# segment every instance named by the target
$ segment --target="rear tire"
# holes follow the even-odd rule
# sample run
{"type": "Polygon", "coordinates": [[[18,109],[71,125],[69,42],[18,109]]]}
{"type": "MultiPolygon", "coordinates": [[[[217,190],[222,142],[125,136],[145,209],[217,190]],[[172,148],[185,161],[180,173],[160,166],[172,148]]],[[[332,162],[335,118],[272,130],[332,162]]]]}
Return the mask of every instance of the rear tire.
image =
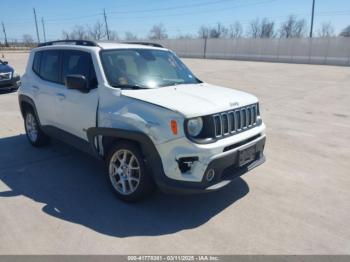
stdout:
{"type": "Polygon", "coordinates": [[[50,140],[48,136],[43,132],[41,128],[37,118],[36,115],[32,109],[27,109],[24,114],[24,124],[27,138],[30,143],[35,147],[40,147],[44,146],[48,144],[50,140]]]}
{"type": "Polygon", "coordinates": [[[113,190],[118,198],[126,202],[135,202],[143,199],[151,194],[154,188],[154,183],[152,178],[148,172],[144,162],[144,158],[139,148],[135,144],[127,142],[121,142],[112,147],[106,160],[109,180],[113,190]]]}

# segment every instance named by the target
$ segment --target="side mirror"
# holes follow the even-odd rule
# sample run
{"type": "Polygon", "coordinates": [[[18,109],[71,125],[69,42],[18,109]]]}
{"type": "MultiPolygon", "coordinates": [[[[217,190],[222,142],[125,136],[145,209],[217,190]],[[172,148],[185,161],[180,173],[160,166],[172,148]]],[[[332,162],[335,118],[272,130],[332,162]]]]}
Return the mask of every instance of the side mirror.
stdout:
{"type": "Polygon", "coordinates": [[[73,89],[78,90],[84,93],[88,93],[89,92],[88,83],[84,75],[67,75],[65,78],[65,84],[68,89],[73,89]]]}

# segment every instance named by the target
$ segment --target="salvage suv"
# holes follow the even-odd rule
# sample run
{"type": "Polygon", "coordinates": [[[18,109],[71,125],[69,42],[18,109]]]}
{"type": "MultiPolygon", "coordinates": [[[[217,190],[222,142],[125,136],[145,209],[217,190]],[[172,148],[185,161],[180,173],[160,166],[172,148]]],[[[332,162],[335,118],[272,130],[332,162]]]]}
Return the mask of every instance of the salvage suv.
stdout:
{"type": "Polygon", "coordinates": [[[146,43],[119,43],[73,40],[43,43],[31,51],[26,69],[19,92],[19,102],[24,121],[27,138],[34,147],[46,146],[52,136],[62,140],[105,161],[108,177],[112,187],[119,198],[125,201],[136,201],[148,195],[156,185],[165,192],[207,192],[222,188],[236,177],[241,175],[264,162],[265,126],[261,120],[258,100],[255,96],[239,91],[202,82],[187,68],[173,52],[164,48],[158,44],[146,43]]]}

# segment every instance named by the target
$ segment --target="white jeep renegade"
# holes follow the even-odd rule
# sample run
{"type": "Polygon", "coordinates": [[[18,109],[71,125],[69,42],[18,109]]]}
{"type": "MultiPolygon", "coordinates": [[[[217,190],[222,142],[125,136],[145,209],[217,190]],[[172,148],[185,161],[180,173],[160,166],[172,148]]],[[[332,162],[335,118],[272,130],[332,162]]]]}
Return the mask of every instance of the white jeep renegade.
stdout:
{"type": "Polygon", "coordinates": [[[134,201],[144,197],[151,192],[155,185],[167,192],[202,192],[216,190],[226,185],[236,177],[241,175],[264,162],[265,127],[260,117],[258,99],[249,94],[231,89],[203,83],[184,65],[174,53],[157,44],[145,43],[119,43],[73,40],[43,43],[31,51],[29,59],[19,92],[19,103],[24,120],[27,137],[30,143],[37,147],[46,145],[51,137],[55,137],[106,161],[108,177],[117,196],[125,201],[134,201]]]}

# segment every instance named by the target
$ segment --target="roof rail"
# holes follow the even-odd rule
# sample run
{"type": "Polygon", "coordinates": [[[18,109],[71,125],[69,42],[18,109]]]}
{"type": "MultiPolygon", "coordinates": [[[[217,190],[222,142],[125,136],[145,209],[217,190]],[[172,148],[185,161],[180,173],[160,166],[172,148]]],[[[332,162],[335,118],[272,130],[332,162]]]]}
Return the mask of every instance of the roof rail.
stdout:
{"type": "MultiPolygon", "coordinates": [[[[99,46],[97,42],[90,40],[58,40],[54,41],[46,42],[38,44],[38,47],[49,46],[55,45],[58,44],[69,44],[85,46],[99,46]]],[[[131,42],[125,42],[107,41],[102,41],[100,42],[112,43],[131,44],[144,45],[162,48],[164,47],[161,44],[149,42],[137,42],[139,41],[131,42]]]]}
{"type": "Polygon", "coordinates": [[[137,42],[122,42],[120,43],[129,44],[133,44],[144,45],[156,47],[163,48],[163,46],[161,44],[149,42],[139,42],[135,41],[137,42]]]}
{"type": "Polygon", "coordinates": [[[38,47],[49,46],[57,44],[71,44],[87,46],[97,46],[99,45],[95,42],[90,40],[55,40],[57,41],[52,41],[38,44],[38,47]]]}

